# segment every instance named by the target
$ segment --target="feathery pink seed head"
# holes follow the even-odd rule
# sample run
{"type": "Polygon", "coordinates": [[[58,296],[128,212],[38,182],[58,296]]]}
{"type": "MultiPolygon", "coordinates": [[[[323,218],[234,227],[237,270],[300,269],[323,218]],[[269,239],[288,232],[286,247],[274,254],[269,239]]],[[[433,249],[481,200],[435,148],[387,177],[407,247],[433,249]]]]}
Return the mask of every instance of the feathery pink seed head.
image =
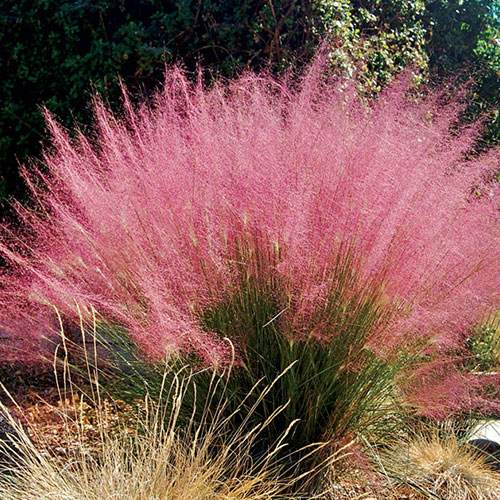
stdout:
{"type": "Polygon", "coordinates": [[[463,330],[479,319],[484,311],[499,306],[500,251],[497,195],[471,198],[471,186],[479,186],[495,165],[499,151],[466,162],[462,157],[475,138],[474,126],[453,135],[448,133],[461,108],[455,100],[445,105],[435,93],[418,101],[407,98],[405,83],[393,85],[368,107],[344,82],[325,82],[316,63],[297,86],[249,73],[227,86],[217,83],[209,89],[190,84],[179,68],[166,71],[164,89],[154,97],[153,104],[134,107],[126,97],[122,120],[111,114],[99,100],[95,100],[95,141],[78,134],[74,140],[47,114],[53,144],[44,157],[47,171],[25,170],[25,176],[38,207],[34,210],[18,208],[24,227],[24,241],[4,227],[0,249],[14,270],[2,278],[3,323],[14,317],[28,321],[35,336],[45,333],[28,313],[33,304],[50,303],[69,316],[76,315],[75,299],[84,311],[93,308],[110,321],[124,325],[150,356],[162,357],[171,352],[195,352],[208,362],[219,362],[227,356],[227,344],[214,333],[202,330],[199,314],[237,293],[243,278],[256,280],[269,289],[276,282],[285,283],[283,320],[301,335],[309,330],[319,337],[335,334],[331,324],[313,324],[333,289],[331,271],[347,243],[354,255],[354,275],[345,281],[344,308],[368,286],[383,288],[383,301],[395,311],[391,320],[374,327],[373,342],[396,344],[409,336],[434,337],[437,345],[451,347],[459,343],[463,330]]]}

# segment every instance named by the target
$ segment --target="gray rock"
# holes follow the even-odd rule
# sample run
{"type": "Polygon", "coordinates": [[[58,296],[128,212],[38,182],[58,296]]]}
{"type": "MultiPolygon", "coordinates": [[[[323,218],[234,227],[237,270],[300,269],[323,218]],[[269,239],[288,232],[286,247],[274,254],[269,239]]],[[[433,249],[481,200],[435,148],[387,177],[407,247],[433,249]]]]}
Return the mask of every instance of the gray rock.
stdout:
{"type": "Polygon", "coordinates": [[[486,458],[485,461],[492,469],[496,471],[500,471],[500,445],[496,442],[485,439],[474,439],[469,441],[468,440],[468,445],[472,447],[485,454],[486,458]]]}
{"type": "Polygon", "coordinates": [[[493,470],[500,471],[500,420],[488,420],[479,423],[474,430],[467,444],[485,454],[486,458],[486,462],[490,465],[493,470]]]}

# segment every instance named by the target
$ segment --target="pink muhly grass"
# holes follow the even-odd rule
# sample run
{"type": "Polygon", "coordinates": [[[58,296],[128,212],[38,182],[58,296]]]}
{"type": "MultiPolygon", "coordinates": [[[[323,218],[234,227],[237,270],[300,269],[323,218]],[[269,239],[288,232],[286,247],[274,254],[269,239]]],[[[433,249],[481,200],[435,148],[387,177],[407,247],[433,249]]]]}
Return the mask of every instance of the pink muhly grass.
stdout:
{"type": "MultiPolygon", "coordinates": [[[[352,287],[351,297],[368,288],[378,289],[379,301],[392,314],[374,326],[368,343],[381,354],[415,339],[427,339],[435,353],[460,348],[466,330],[499,305],[500,259],[497,191],[475,197],[473,188],[480,186],[497,164],[498,150],[470,159],[465,156],[476,136],[478,124],[449,133],[463,106],[434,92],[419,100],[407,97],[405,81],[393,85],[368,106],[345,81],[326,81],[317,62],[297,84],[249,73],[227,84],[217,82],[210,88],[190,83],[179,69],[167,69],[164,88],[151,101],[134,107],[125,95],[122,117],[111,114],[99,99],[95,99],[95,131],[91,137],[78,132],[74,139],[47,113],[52,142],[43,155],[43,169],[32,165],[23,172],[32,194],[32,207],[15,206],[23,229],[3,227],[1,250],[9,265],[2,282],[2,328],[17,333],[23,349],[39,350],[36,340],[51,333],[49,307],[55,307],[70,319],[95,310],[110,322],[122,324],[148,355],[159,359],[171,353],[193,353],[210,363],[224,362],[228,346],[216,333],[204,330],[200,316],[236,293],[248,278],[273,291],[281,307],[275,311],[284,330],[293,336],[326,340],[336,332],[321,311],[331,292],[333,264],[349,254],[354,266],[344,285],[352,287]]],[[[347,298],[339,307],[350,308],[347,298]]]]}

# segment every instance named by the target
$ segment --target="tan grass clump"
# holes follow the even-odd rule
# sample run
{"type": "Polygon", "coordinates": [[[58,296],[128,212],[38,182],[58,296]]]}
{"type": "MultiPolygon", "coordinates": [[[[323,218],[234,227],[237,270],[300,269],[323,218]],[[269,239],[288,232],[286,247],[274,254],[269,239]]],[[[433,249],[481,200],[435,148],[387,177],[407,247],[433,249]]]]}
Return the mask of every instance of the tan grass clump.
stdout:
{"type": "Polygon", "coordinates": [[[388,474],[420,491],[425,497],[458,500],[497,500],[500,496],[500,474],[492,470],[486,463],[486,456],[460,442],[456,435],[451,433],[442,438],[436,430],[431,432],[416,434],[405,442],[397,443],[380,457],[383,464],[388,474]]]}
{"type": "MultiPolygon", "coordinates": [[[[294,498],[290,491],[302,489],[294,486],[294,481],[304,483],[304,478],[289,479],[285,466],[275,459],[277,451],[286,445],[286,434],[277,438],[274,449],[261,459],[251,458],[250,449],[268,422],[263,422],[261,426],[245,432],[229,432],[226,420],[220,417],[225,402],[221,400],[220,413],[210,414],[197,426],[179,426],[186,388],[192,382],[190,374],[179,374],[175,380],[175,387],[169,388],[171,405],[167,408],[147,401],[138,413],[135,429],[123,429],[122,433],[110,432],[103,425],[97,454],[94,445],[92,454],[82,446],[61,463],[61,457],[37,448],[24,430],[12,420],[12,424],[19,428],[20,438],[15,442],[18,449],[17,466],[6,474],[0,474],[0,500],[108,500],[115,499],[138,500],[262,500],[274,498],[294,498]]],[[[84,430],[84,424],[74,433],[80,433],[84,430]]],[[[103,412],[108,411],[102,403],[103,412]]]]}

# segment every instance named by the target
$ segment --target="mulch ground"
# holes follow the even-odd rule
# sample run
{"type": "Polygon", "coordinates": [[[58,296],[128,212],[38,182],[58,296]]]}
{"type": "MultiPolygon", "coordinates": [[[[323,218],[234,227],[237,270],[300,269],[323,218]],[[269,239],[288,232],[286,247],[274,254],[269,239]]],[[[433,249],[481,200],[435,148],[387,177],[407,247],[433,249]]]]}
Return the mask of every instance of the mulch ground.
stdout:
{"type": "MultiPolygon", "coordinates": [[[[65,384],[63,378],[60,374],[56,376],[53,369],[48,366],[33,366],[28,368],[12,365],[0,365],[0,379],[5,389],[0,392],[0,400],[23,426],[36,446],[47,455],[52,455],[56,458],[64,459],[80,454],[83,447],[86,453],[98,452],[99,446],[102,442],[102,431],[105,426],[108,436],[116,427],[116,432],[122,432],[124,423],[129,422],[132,430],[133,422],[133,408],[121,402],[110,403],[105,401],[104,410],[99,412],[92,405],[82,399],[65,384]]],[[[84,382],[80,380],[72,380],[80,387],[85,388],[84,382]]]]}

